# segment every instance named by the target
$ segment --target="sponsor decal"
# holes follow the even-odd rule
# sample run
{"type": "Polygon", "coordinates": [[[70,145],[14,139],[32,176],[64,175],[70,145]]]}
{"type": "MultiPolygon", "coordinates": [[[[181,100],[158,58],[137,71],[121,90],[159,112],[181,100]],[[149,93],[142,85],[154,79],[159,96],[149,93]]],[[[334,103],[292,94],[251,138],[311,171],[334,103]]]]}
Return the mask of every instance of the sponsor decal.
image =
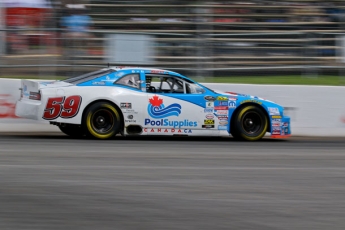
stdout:
{"type": "Polygon", "coordinates": [[[29,93],[27,89],[27,85],[24,84],[23,87],[23,95],[27,97],[29,97],[29,93]]]}
{"type": "Polygon", "coordinates": [[[283,117],[279,116],[276,115],[271,117],[274,119],[281,119],[283,117]]]}
{"type": "Polygon", "coordinates": [[[125,73],[123,72],[119,72],[114,75],[117,77],[121,77],[125,75],[125,73]]]}
{"type": "Polygon", "coordinates": [[[138,114],[138,112],[133,109],[124,109],[123,112],[125,114],[138,114]]]}
{"type": "Polygon", "coordinates": [[[213,108],[205,108],[204,111],[204,113],[213,113],[213,108]]]}
{"type": "Polygon", "coordinates": [[[289,132],[288,128],[285,128],[285,132],[288,133],[289,132]]]}
{"type": "Polygon", "coordinates": [[[280,135],[281,134],[280,131],[274,131],[270,134],[275,135],[280,135]]]}
{"type": "Polygon", "coordinates": [[[160,120],[154,120],[150,118],[146,118],[144,122],[145,122],[145,126],[149,125],[152,126],[161,126],[165,127],[169,126],[174,128],[191,127],[195,127],[199,124],[195,121],[191,121],[187,119],[181,120],[172,120],[165,118],[167,117],[175,116],[179,116],[181,112],[181,105],[176,103],[166,106],[163,103],[163,99],[160,98],[156,95],[149,99],[149,104],[147,109],[150,116],[151,117],[160,120]]]}
{"type": "Polygon", "coordinates": [[[146,118],[145,121],[145,126],[149,125],[154,126],[158,126],[169,127],[169,126],[174,128],[191,127],[197,127],[198,123],[195,121],[190,121],[187,119],[186,119],[182,121],[165,119],[156,120],[152,120],[148,118],[146,118]]]}
{"type": "MultiPolygon", "coordinates": [[[[217,110],[216,113],[213,114],[220,120],[223,120],[228,118],[228,114],[223,114],[225,115],[221,114],[218,114],[219,111],[228,111],[226,110],[217,110]]],[[[222,113],[224,112],[219,112],[222,113]]]]}
{"type": "Polygon", "coordinates": [[[162,70],[161,70],[152,70],[149,72],[153,73],[162,74],[166,72],[162,70]]]}
{"type": "Polygon", "coordinates": [[[214,125],[202,125],[202,128],[214,128],[214,125]]]}
{"type": "Polygon", "coordinates": [[[56,97],[48,98],[44,111],[42,118],[46,120],[51,120],[55,119],[59,117],[66,119],[75,117],[78,114],[82,100],[82,97],[78,95],[74,95],[66,98],[64,96],[62,97],[56,97]]]}
{"type": "Polygon", "coordinates": [[[223,125],[219,125],[218,128],[218,130],[227,130],[228,127],[223,125]]]}
{"type": "Polygon", "coordinates": [[[227,101],[228,99],[228,97],[224,96],[218,96],[217,99],[219,101],[227,101]]]}
{"type": "Polygon", "coordinates": [[[238,94],[233,92],[224,92],[231,95],[232,96],[238,96],[238,94]]]}
{"type": "Polygon", "coordinates": [[[247,97],[248,95],[236,93],[234,92],[224,92],[231,95],[232,96],[240,96],[247,97]]]}
{"type": "Polygon", "coordinates": [[[283,125],[283,127],[288,127],[290,125],[286,122],[284,122],[283,125]]]}
{"type": "Polygon", "coordinates": [[[216,106],[215,105],[214,110],[228,110],[228,106],[216,106]]]}
{"type": "Polygon", "coordinates": [[[228,121],[226,120],[221,120],[220,122],[219,120],[219,125],[224,126],[228,124],[228,121]]]}
{"type": "Polygon", "coordinates": [[[237,99],[238,98],[231,97],[230,96],[229,101],[236,101],[237,99]]]}
{"type": "Polygon", "coordinates": [[[219,104],[219,106],[228,106],[228,102],[226,101],[220,101],[219,104]]]}
{"type": "Polygon", "coordinates": [[[204,124],[207,125],[214,125],[215,124],[215,120],[207,119],[209,120],[204,120],[204,124]]]}
{"type": "Polygon", "coordinates": [[[219,121],[224,120],[228,120],[228,116],[218,116],[218,120],[221,120],[219,121]]]}
{"type": "Polygon", "coordinates": [[[132,119],[127,120],[126,118],[125,122],[128,123],[136,123],[137,121],[133,119],[132,119]]]}
{"type": "Polygon", "coordinates": [[[15,115],[15,111],[16,101],[10,94],[0,94],[0,119],[3,118],[19,118],[15,115]]]}
{"type": "Polygon", "coordinates": [[[208,119],[213,119],[214,117],[214,115],[212,114],[207,114],[205,117],[208,119]]]}
{"type": "Polygon", "coordinates": [[[159,128],[144,128],[143,131],[149,133],[183,133],[187,134],[192,133],[192,130],[190,129],[175,129],[159,128]]]}
{"type": "Polygon", "coordinates": [[[281,119],[272,119],[272,126],[281,126],[282,122],[281,124],[281,119]]]}
{"type": "Polygon", "coordinates": [[[214,102],[206,102],[206,108],[213,108],[214,106],[214,102]]]}
{"type": "Polygon", "coordinates": [[[181,112],[181,105],[176,103],[170,105],[166,107],[165,106],[163,103],[163,99],[159,98],[160,97],[156,95],[149,99],[148,109],[147,107],[147,109],[150,116],[150,117],[155,118],[164,118],[172,116],[179,116],[179,115],[181,112]]]}
{"type": "Polygon", "coordinates": [[[132,104],[130,103],[122,103],[124,102],[120,103],[120,108],[123,109],[132,109],[132,104]]]}
{"type": "Polygon", "coordinates": [[[281,127],[279,126],[277,127],[273,127],[273,131],[280,131],[281,129],[281,127]]]}
{"type": "Polygon", "coordinates": [[[228,104],[229,108],[236,108],[236,102],[234,101],[229,101],[228,104]]]}
{"type": "Polygon", "coordinates": [[[268,107],[269,115],[280,115],[279,109],[275,107],[268,107]]]}
{"type": "Polygon", "coordinates": [[[92,85],[103,85],[107,84],[103,81],[99,82],[93,82],[92,85]]]}
{"type": "Polygon", "coordinates": [[[228,110],[217,110],[216,115],[224,115],[228,116],[228,110]]]}
{"type": "Polygon", "coordinates": [[[260,104],[261,104],[263,103],[259,101],[254,99],[247,99],[249,100],[245,100],[241,101],[241,104],[250,102],[260,104]]]}
{"type": "Polygon", "coordinates": [[[203,98],[207,101],[211,101],[211,102],[216,100],[216,98],[212,96],[206,96],[203,98]]]}
{"type": "Polygon", "coordinates": [[[138,122],[135,120],[133,115],[131,114],[129,115],[128,115],[126,120],[124,121],[127,123],[134,123],[138,122]]]}

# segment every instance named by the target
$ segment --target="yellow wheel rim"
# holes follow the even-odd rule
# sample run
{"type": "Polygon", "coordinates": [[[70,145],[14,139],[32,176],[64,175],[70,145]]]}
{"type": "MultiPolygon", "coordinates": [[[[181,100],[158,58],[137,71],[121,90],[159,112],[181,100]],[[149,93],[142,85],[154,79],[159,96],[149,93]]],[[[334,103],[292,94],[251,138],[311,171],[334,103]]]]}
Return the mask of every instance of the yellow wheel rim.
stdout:
{"type": "MultiPolygon", "coordinates": [[[[268,126],[268,121],[266,116],[262,117],[258,112],[254,111],[253,112],[254,116],[256,116],[259,118],[260,118],[261,125],[263,125],[263,128],[261,132],[254,136],[249,136],[242,132],[240,133],[241,137],[245,139],[246,140],[253,141],[261,139],[265,134],[268,126]]],[[[246,124],[245,125],[244,117],[247,113],[249,110],[256,109],[256,107],[254,106],[247,106],[241,110],[237,118],[237,120],[241,125],[242,129],[247,133],[250,134],[250,132],[245,128],[246,124]]],[[[261,129],[261,127],[258,128],[261,129]]]]}
{"type": "Polygon", "coordinates": [[[115,135],[115,130],[114,132],[113,128],[117,121],[118,123],[120,119],[120,117],[118,112],[113,106],[106,104],[102,104],[100,109],[96,110],[95,112],[91,111],[87,114],[86,121],[86,125],[88,130],[93,137],[100,139],[106,139],[110,138],[115,135]],[[107,124],[108,126],[104,132],[105,133],[101,133],[101,128],[99,128],[103,125],[102,122],[105,122],[106,119],[113,119],[111,123],[112,124],[107,124]],[[107,118],[98,114],[105,114],[108,113],[112,115],[107,118]],[[112,130],[111,132],[106,132],[109,131],[112,130]],[[97,115],[99,116],[94,116],[97,115]]]}

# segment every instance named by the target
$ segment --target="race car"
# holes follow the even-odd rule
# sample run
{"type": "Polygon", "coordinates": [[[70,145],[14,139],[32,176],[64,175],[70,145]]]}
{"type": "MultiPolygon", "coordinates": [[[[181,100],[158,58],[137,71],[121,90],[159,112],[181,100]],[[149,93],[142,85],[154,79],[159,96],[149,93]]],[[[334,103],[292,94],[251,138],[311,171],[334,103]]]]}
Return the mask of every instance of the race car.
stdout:
{"type": "Polygon", "coordinates": [[[109,67],[100,70],[64,80],[46,81],[21,80],[21,98],[17,101],[15,113],[19,117],[43,121],[48,121],[53,125],[57,125],[63,133],[73,137],[90,137],[98,139],[110,139],[118,135],[126,136],[133,135],[228,136],[232,135],[235,139],[250,141],[256,141],[262,139],[268,131],[272,138],[285,138],[291,136],[290,118],[284,115],[284,108],[276,103],[258,97],[230,92],[219,92],[208,88],[176,72],[152,68],[128,67],[109,67]]]}

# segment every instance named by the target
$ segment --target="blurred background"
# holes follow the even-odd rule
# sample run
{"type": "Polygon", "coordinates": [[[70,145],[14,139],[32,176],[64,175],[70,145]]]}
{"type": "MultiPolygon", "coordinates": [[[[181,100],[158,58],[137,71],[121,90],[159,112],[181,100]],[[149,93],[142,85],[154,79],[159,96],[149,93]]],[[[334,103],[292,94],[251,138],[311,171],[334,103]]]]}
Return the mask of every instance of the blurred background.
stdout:
{"type": "Polygon", "coordinates": [[[342,76],[345,59],[345,2],[341,0],[321,1],[296,0],[282,1],[251,0],[245,1],[205,1],[159,0],[116,1],[112,0],[2,0],[0,18],[0,77],[5,78],[25,77],[38,78],[59,78],[97,69],[108,64],[119,65],[146,65],[174,70],[190,76],[207,78],[237,76],[286,76],[290,75],[314,78],[326,75],[338,77],[342,76]]]}

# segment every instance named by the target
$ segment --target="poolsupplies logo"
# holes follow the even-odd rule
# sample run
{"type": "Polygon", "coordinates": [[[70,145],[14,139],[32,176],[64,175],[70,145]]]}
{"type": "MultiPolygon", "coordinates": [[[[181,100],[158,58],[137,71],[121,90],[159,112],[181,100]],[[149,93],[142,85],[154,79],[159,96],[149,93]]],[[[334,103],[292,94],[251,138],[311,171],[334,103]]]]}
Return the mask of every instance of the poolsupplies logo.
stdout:
{"type": "Polygon", "coordinates": [[[158,126],[178,128],[185,127],[196,127],[198,123],[195,121],[191,121],[187,119],[182,120],[184,121],[177,120],[173,120],[167,119],[167,117],[175,116],[178,117],[181,113],[181,105],[176,103],[171,104],[166,107],[163,103],[163,100],[156,95],[149,99],[149,104],[147,109],[150,116],[151,117],[156,119],[160,119],[161,120],[155,120],[148,118],[145,119],[145,126],[149,125],[152,126],[158,126]],[[161,119],[162,118],[166,118],[166,119],[161,119]]]}
{"type": "Polygon", "coordinates": [[[179,116],[181,112],[181,105],[176,103],[170,105],[166,107],[165,106],[163,103],[163,99],[162,99],[155,95],[151,98],[149,100],[148,110],[148,114],[153,118],[163,118],[173,116],[179,116]]]}

